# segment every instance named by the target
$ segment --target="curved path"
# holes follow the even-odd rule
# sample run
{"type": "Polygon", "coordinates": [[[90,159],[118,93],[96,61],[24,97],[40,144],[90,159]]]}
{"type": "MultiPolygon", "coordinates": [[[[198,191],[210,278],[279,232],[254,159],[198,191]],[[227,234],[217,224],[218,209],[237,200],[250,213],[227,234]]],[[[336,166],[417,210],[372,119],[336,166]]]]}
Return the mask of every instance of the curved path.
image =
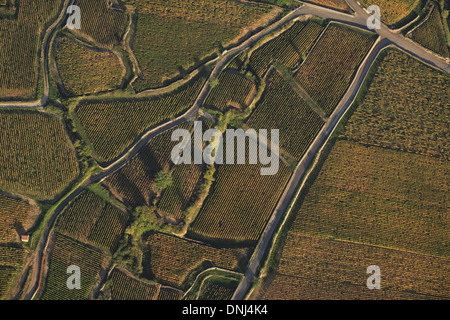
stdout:
{"type": "MultiPolygon", "coordinates": [[[[420,60],[442,71],[450,73],[450,66],[445,59],[439,57],[431,53],[419,45],[407,39],[402,35],[394,32],[382,24],[382,28],[376,31],[380,36],[360,66],[350,86],[328,121],[316,137],[299,163],[289,181],[268,223],[265,228],[252,257],[244,278],[233,296],[233,300],[240,300],[244,299],[253,282],[255,276],[258,270],[266,252],[269,248],[273,236],[290,203],[295,195],[297,187],[317,154],[324,145],[330,135],[334,130],[341,119],[353,102],[371,67],[381,50],[389,46],[395,46],[410,54],[420,60]]],[[[362,28],[367,29],[366,22],[369,15],[355,0],[346,0],[356,12],[354,16],[338,12],[313,5],[306,4],[299,9],[302,13],[362,28]]]]}
{"type": "MultiPolygon", "coordinates": [[[[32,299],[40,289],[43,273],[43,263],[51,229],[59,213],[78,195],[88,186],[99,181],[118,170],[131,160],[135,154],[153,138],[160,134],[196,117],[201,106],[209,91],[211,80],[216,78],[229,61],[242,51],[252,46],[262,38],[276,30],[288,22],[302,15],[309,15],[344,23],[366,29],[366,20],[369,15],[353,0],[347,0],[355,9],[355,16],[342,13],[313,5],[307,4],[291,12],[280,20],[254,35],[241,44],[226,52],[218,58],[217,63],[193,105],[187,112],[177,118],[148,131],[140,137],[138,141],[131,146],[125,154],[101,172],[90,177],[63,199],[55,209],[42,234],[36,250],[33,266],[32,285],[24,299],[32,299]]],[[[243,280],[234,295],[233,299],[243,299],[252,282],[275,230],[294,194],[297,186],[312,160],[327,138],[353,101],[368,71],[379,52],[388,45],[394,44],[424,62],[449,73],[450,67],[448,63],[400,35],[394,33],[385,26],[378,32],[380,37],[360,67],[350,87],[328,122],[316,138],[296,168],[267,226],[253,255],[248,269],[243,280]]],[[[43,99],[37,104],[45,103],[48,93],[48,79],[43,99]]],[[[47,53],[49,44],[47,40],[45,47],[47,53]]],[[[15,106],[25,107],[24,103],[15,106]]],[[[50,35],[56,30],[56,24],[50,35]]],[[[66,0],[66,4],[72,1],[66,0]]]]}
{"type": "Polygon", "coordinates": [[[0,102],[0,108],[35,108],[42,107],[46,105],[48,101],[49,89],[48,62],[49,52],[51,41],[55,33],[61,25],[64,20],[68,6],[72,4],[74,0],[64,0],[61,10],[58,16],[53,24],[48,28],[46,33],[45,33],[41,48],[41,54],[40,58],[41,64],[41,68],[39,69],[42,73],[44,86],[44,90],[42,98],[39,100],[26,102],[16,101],[12,101],[0,102]]]}

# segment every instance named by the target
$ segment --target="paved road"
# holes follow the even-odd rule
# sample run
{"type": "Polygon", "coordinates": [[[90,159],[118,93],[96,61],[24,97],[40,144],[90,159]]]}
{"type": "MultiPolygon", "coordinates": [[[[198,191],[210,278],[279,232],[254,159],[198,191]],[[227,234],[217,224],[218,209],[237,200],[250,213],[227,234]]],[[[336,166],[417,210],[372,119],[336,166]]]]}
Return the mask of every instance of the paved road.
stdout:
{"type": "MultiPolygon", "coordinates": [[[[131,160],[143,146],[156,136],[186,121],[193,119],[198,113],[199,108],[208,94],[211,80],[217,78],[220,72],[231,59],[244,50],[252,46],[263,37],[276,30],[286,23],[302,15],[311,15],[365,28],[367,13],[361,8],[355,8],[357,14],[353,16],[312,5],[307,4],[291,12],[280,20],[254,35],[236,47],[230,50],[221,56],[192,107],[186,113],[175,119],[148,131],[120,158],[107,167],[103,168],[102,172],[91,177],[65,198],[58,206],[50,218],[43,232],[36,250],[35,259],[33,266],[32,286],[25,299],[32,299],[39,289],[42,277],[43,259],[48,243],[50,231],[59,213],[80,193],[91,184],[99,181],[118,170],[131,160]]],[[[258,248],[253,255],[252,260],[244,279],[235,293],[234,299],[243,299],[253,280],[256,271],[269,244],[275,230],[294,194],[295,189],[312,160],[341,117],[352,102],[367,73],[380,50],[393,43],[420,59],[442,70],[449,71],[449,65],[443,60],[431,54],[421,47],[392,33],[385,27],[379,31],[381,37],[361,66],[347,93],[329,120],[310,147],[293,174],[260,240],[258,248]]],[[[357,6],[356,1],[349,0],[350,4],[357,6]]],[[[46,80],[48,94],[48,80],[46,80]]],[[[46,47],[48,52],[48,41],[46,47]]],[[[21,106],[26,106],[22,102],[21,106]]]]}
{"type": "Polygon", "coordinates": [[[64,199],[57,207],[50,218],[42,234],[36,250],[33,266],[32,286],[26,295],[25,299],[32,299],[39,290],[41,285],[43,268],[44,256],[46,254],[50,232],[57,217],[66,206],[78,195],[91,184],[101,181],[102,179],[115,172],[128,163],[139,151],[143,147],[152,139],[164,132],[196,117],[199,109],[207,95],[210,87],[210,83],[212,79],[217,78],[220,72],[229,61],[243,50],[252,46],[263,37],[276,30],[289,21],[301,15],[300,11],[293,11],[277,22],[271,25],[248,39],[240,45],[230,50],[220,57],[196,100],[191,108],[185,113],[177,118],[148,131],[141,136],[135,144],[133,144],[125,154],[108,166],[103,168],[102,172],[93,176],[81,185],[64,199]]]}
{"type": "MultiPolygon", "coordinates": [[[[233,300],[240,300],[244,299],[253,282],[256,273],[261,263],[265,253],[269,248],[273,236],[291,201],[295,195],[296,189],[311,163],[330,135],[355,98],[370,68],[381,50],[389,46],[395,46],[409,53],[418,59],[436,68],[448,73],[450,72],[450,66],[446,60],[435,55],[413,42],[407,39],[401,34],[392,32],[386,25],[382,24],[381,30],[376,30],[379,35],[378,40],[361,65],[351,85],[327,123],[322,129],[309,148],[297,166],[284,191],[259,241],[256,249],[252,257],[244,278],[233,296],[233,300]]],[[[313,5],[306,4],[298,10],[304,14],[316,16],[322,18],[343,23],[361,28],[367,29],[366,22],[369,15],[355,0],[347,0],[356,12],[354,16],[327,9],[313,5]]]]}

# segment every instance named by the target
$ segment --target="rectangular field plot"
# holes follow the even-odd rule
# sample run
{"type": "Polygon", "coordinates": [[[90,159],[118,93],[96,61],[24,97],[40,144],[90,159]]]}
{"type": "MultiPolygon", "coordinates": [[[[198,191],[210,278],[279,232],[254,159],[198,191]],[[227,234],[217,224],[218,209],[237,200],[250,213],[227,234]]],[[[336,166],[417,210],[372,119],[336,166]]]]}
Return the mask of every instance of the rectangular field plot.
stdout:
{"type": "Polygon", "coordinates": [[[255,84],[249,79],[235,71],[231,70],[224,70],[218,78],[219,84],[211,90],[205,102],[205,106],[214,108],[223,111],[230,107],[234,107],[240,109],[242,109],[249,106],[251,100],[255,93],[255,84]]]}
{"type": "Polygon", "coordinates": [[[299,84],[303,87],[316,103],[330,116],[349,86],[355,73],[372,46],[375,42],[376,36],[361,30],[331,23],[327,28],[319,40],[297,72],[295,78],[299,84]]]}
{"type": "Polygon", "coordinates": [[[450,117],[450,76],[427,66],[408,55],[398,50],[388,50],[377,69],[366,95],[354,112],[345,128],[343,135],[348,139],[367,144],[441,158],[450,160],[450,133],[449,129],[450,117]]]}
{"type": "Polygon", "coordinates": [[[65,234],[85,243],[90,243],[100,248],[109,252],[114,252],[117,246],[119,241],[123,234],[128,218],[126,213],[113,206],[102,199],[91,191],[83,191],[70,205],[62,214],[56,226],[56,230],[61,233],[65,234]]]}
{"type": "Polygon", "coordinates": [[[20,111],[3,108],[0,112],[0,139],[1,143],[0,154],[0,188],[4,191],[26,195],[41,200],[54,198],[78,176],[79,170],[76,153],[65,131],[65,126],[62,120],[55,116],[47,113],[35,111],[20,111]]]}
{"type": "Polygon", "coordinates": [[[188,235],[208,239],[239,241],[257,241],[279,199],[291,174],[290,168],[280,161],[279,173],[272,175],[262,176],[260,172],[261,165],[257,164],[233,165],[224,164],[219,166],[216,173],[216,180],[211,191],[198,215],[188,230],[188,235]]]}
{"type": "Polygon", "coordinates": [[[315,180],[301,204],[291,231],[340,239],[445,257],[450,258],[449,209],[449,180],[450,168],[446,160],[372,147],[367,147],[354,142],[342,140],[336,143],[315,180]]]}
{"type": "Polygon", "coordinates": [[[84,46],[73,39],[65,36],[58,39],[56,57],[58,72],[65,90],[70,95],[80,95],[111,90],[118,89],[122,81],[122,66],[118,58],[113,53],[108,51],[92,50],[84,46]]]}
{"type": "Polygon", "coordinates": [[[269,77],[268,86],[264,95],[249,118],[246,124],[249,128],[260,129],[278,129],[280,137],[279,147],[282,152],[286,152],[292,157],[299,161],[307,149],[325,123],[295,91],[289,82],[283,79],[279,72],[275,72],[269,77]]]}
{"type": "Polygon", "coordinates": [[[445,278],[450,271],[450,261],[446,259],[384,248],[315,237],[304,236],[295,232],[289,232],[277,272],[270,284],[261,294],[263,299],[415,299],[448,299],[450,295],[450,287],[445,278]],[[366,271],[370,265],[376,265],[380,268],[381,276],[381,289],[371,290],[367,288],[366,283],[369,276],[366,271]]]}
{"type": "Polygon", "coordinates": [[[26,253],[25,249],[21,248],[3,245],[0,245],[0,300],[6,299],[7,296],[13,282],[23,266],[26,253]]]}
{"type": "Polygon", "coordinates": [[[100,278],[100,273],[103,267],[105,256],[99,252],[79,243],[72,239],[56,233],[54,237],[54,245],[49,258],[49,265],[42,297],[43,300],[84,300],[88,298],[95,284],[99,282],[100,278]],[[81,289],[68,289],[67,284],[68,275],[67,268],[72,265],[79,266],[81,273],[81,289]]]}

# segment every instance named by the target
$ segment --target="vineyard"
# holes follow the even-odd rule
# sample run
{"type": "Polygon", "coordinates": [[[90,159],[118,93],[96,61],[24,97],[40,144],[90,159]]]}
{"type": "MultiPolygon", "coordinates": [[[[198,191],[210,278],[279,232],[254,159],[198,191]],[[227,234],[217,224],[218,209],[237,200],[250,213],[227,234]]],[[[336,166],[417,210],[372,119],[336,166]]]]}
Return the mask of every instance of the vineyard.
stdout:
{"type": "Polygon", "coordinates": [[[22,268],[25,256],[25,250],[21,248],[0,245],[0,300],[4,300],[7,296],[13,282],[16,276],[20,270],[22,268]]]}
{"type": "Polygon", "coordinates": [[[296,22],[293,26],[274,39],[268,42],[253,52],[250,57],[249,62],[250,69],[254,71],[261,79],[272,63],[276,61],[289,68],[293,68],[301,62],[303,58],[308,52],[316,40],[323,30],[323,27],[315,22],[310,20],[305,27],[301,22],[296,22]]]}
{"type": "Polygon", "coordinates": [[[211,90],[205,102],[205,106],[211,107],[223,111],[232,106],[241,109],[249,106],[255,92],[255,87],[254,82],[239,73],[229,70],[224,70],[218,78],[219,84],[211,90]]]}
{"type": "Polygon", "coordinates": [[[146,130],[164,121],[171,119],[190,108],[193,104],[203,85],[206,79],[205,75],[202,75],[177,92],[166,95],[152,98],[148,98],[124,100],[107,100],[101,101],[91,100],[86,100],[82,102],[77,106],[76,113],[85,131],[90,142],[91,142],[101,161],[110,161],[116,158],[142,134],[146,130]]]}
{"type": "Polygon", "coordinates": [[[294,90],[291,86],[278,72],[274,72],[267,81],[268,86],[264,95],[251,115],[246,124],[247,126],[256,130],[261,129],[279,129],[280,140],[279,145],[280,149],[286,152],[297,160],[301,158],[313,140],[325,123],[317,114],[312,111],[308,105],[294,90]]]}
{"type": "Polygon", "coordinates": [[[247,56],[247,50],[244,50],[239,54],[234,57],[229,63],[227,66],[228,69],[237,70],[242,70],[240,69],[244,66],[247,56]]]}
{"type": "Polygon", "coordinates": [[[119,241],[123,234],[128,218],[127,214],[121,211],[90,191],[83,191],[63,213],[56,226],[56,229],[59,233],[67,235],[79,241],[92,244],[110,252],[114,252],[117,246],[119,241]]]}
{"type": "Polygon", "coordinates": [[[117,6],[113,9],[107,6],[107,1],[103,0],[75,0],[74,4],[79,6],[83,16],[80,30],[74,30],[71,32],[79,33],[91,40],[92,40],[101,45],[111,47],[116,44],[119,44],[126,29],[127,21],[127,15],[122,11],[126,8],[117,9],[117,6]]]}
{"type": "Polygon", "coordinates": [[[445,280],[445,276],[450,270],[449,260],[419,254],[328,239],[304,236],[301,231],[289,231],[275,279],[270,285],[264,296],[265,299],[437,299],[448,299],[450,295],[450,287],[445,280]],[[369,265],[378,265],[382,271],[382,290],[368,290],[366,286],[367,277],[366,270],[369,265]]]}
{"type": "Polygon", "coordinates": [[[0,95],[1,99],[13,98],[14,99],[31,99],[35,97],[38,77],[38,60],[39,37],[44,28],[44,24],[55,17],[61,4],[61,0],[21,0],[18,11],[17,19],[0,19],[0,95]]]}
{"type": "Polygon", "coordinates": [[[447,178],[450,173],[450,169],[446,160],[373,147],[366,147],[358,143],[342,140],[337,142],[301,205],[291,231],[300,230],[305,234],[329,237],[445,257],[450,257],[450,240],[448,231],[450,220],[448,209],[449,193],[449,182],[447,178]]]}
{"type": "Polygon", "coordinates": [[[398,0],[394,1],[390,0],[361,0],[360,2],[366,7],[373,5],[379,5],[381,12],[381,20],[388,25],[391,26],[405,18],[420,4],[420,0],[398,0]]]}
{"type": "Polygon", "coordinates": [[[222,277],[208,277],[203,281],[198,300],[231,300],[232,297],[239,284],[239,281],[226,278],[222,277]]]}
{"type": "Polygon", "coordinates": [[[448,98],[441,89],[448,86],[448,77],[420,63],[400,51],[391,49],[382,53],[369,87],[365,91],[365,96],[359,99],[356,108],[339,133],[329,154],[313,172],[313,178],[294,206],[295,219],[290,224],[277,270],[266,283],[272,282],[258,295],[267,299],[449,299],[450,289],[444,279],[450,267],[448,198],[449,184],[446,178],[449,174],[447,147],[443,139],[435,139],[446,135],[448,124],[448,98]],[[366,275],[365,268],[374,264],[379,266],[384,274],[382,290],[365,290],[366,275]],[[432,154],[430,150],[416,152],[428,146],[436,146],[432,154]],[[436,135],[434,139],[426,136],[431,132],[436,135]],[[440,91],[443,95],[435,95],[431,93],[440,91]]]}
{"type": "Polygon", "coordinates": [[[116,268],[114,268],[109,277],[108,281],[108,285],[110,293],[111,300],[156,300],[157,295],[159,290],[159,285],[150,285],[128,275],[124,272],[116,268]]]}
{"type": "Polygon", "coordinates": [[[417,61],[403,52],[396,50],[388,50],[376,72],[367,93],[346,126],[344,136],[348,139],[357,141],[364,144],[373,145],[443,158],[450,160],[450,134],[448,127],[450,120],[450,110],[447,105],[450,100],[450,90],[442,90],[450,86],[450,77],[446,74],[441,73],[417,61]]]}
{"type": "Polygon", "coordinates": [[[122,75],[122,67],[120,61],[113,53],[105,51],[106,52],[95,51],[84,47],[78,44],[73,40],[67,37],[63,37],[59,39],[57,47],[57,55],[56,59],[59,74],[62,80],[64,88],[71,94],[78,95],[111,90],[116,89],[121,85],[122,75]]]}
{"type": "Polygon", "coordinates": [[[88,298],[94,286],[100,279],[100,273],[102,270],[105,258],[101,253],[79,243],[74,240],[55,232],[54,241],[54,245],[49,258],[49,266],[42,298],[44,300],[84,300],[88,298]],[[82,273],[81,280],[81,287],[77,290],[70,290],[67,286],[67,278],[68,280],[67,268],[72,265],[75,265],[79,267],[82,273]]]}
{"type": "Polygon", "coordinates": [[[335,9],[349,13],[352,13],[353,11],[350,7],[345,0],[307,0],[304,2],[309,2],[314,4],[323,6],[335,9]]]}
{"type": "Polygon", "coordinates": [[[6,196],[0,193],[0,243],[2,242],[6,243],[16,241],[18,240],[18,229],[20,230],[21,227],[29,227],[29,219],[37,209],[26,202],[6,196]]]}
{"type": "Polygon", "coordinates": [[[152,0],[127,0],[123,3],[137,8],[137,23],[133,51],[138,61],[141,72],[140,77],[133,83],[133,87],[138,91],[162,86],[165,81],[184,73],[186,69],[198,64],[200,60],[209,55],[213,54],[223,46],[226,46],[257,26],[265,24],[282,10],[265,4],[248,3],[244,4],[236,1],[214,0],[152,0]]]}
{"type": "Polygon", "coordinates": [[[0,188],[6,191],[18,193],[42,199],[49,199],[53,198],[78,176],[79,172],[75,151],[71,145],[61,121],[55,117],[40,112],[16,111],[2,109],[0,113],[0,139],[1,143],[0,156],[0,188]]]}
{"type": "Polygon", "coordinates": [[[215,266],[226,269],[236,269],[239,261],[246,253],[246,249],[217,248],[176,237],[160,233],[154,233],[148,237],[147,242],[150,252],[150,260],[149,264],[150,272],[158,282],[171,285],[179,288],[183,287],[184,282],[189,273],[202,266],[203,263],[209,262],[215,266]]]}
{"type": "MultiPolygon", "coordinates": [[[[169,130],[153,139],[134,156],[130,162],[122,168],[105,179],[104,183],[116,197],[125,202],[135,206],[149,205],[154,196],[152,188],[154,176],[161,170],[169,170],[171,163],[171,149],[179,142],[174,142],[170,141],[173,130],[169,130]]],[[[193,125],[190,123],[185,123],[177,128],[189,129],[193,125]]]]}
{"type": "Polygon", "coordinates": [[[173,183],[165,190],[159,203],[158,204],[158,208],[162,210],[163,214],[179,221],[183,216],[184,211],[188,205],[192,196],[193,196],[195,189],[199,182],[203,171],[203,166],[194,164],[180,164],[175,167],[172,175],[173,177],[173,183]]]}
{"type": "Polygon", "coordinates": [[[157,300],[181,300],[183,293],[179,290],[167,287],[161,287],[160,292],[158,296],[157,300]]]}
{"type": "Polygon", "coordinates": [[[356,29],[335,24],[330,24],[318,42],[299,69],[295,76],[295,78],[301,87],[303,87],[316,103],[330,116],[348,88],[355,73],[375,41],[376,37],[365,32],[356,29]]]}
{"type": "Polygon", "coordinates": [[[443,23],[439,9],[438,5],[434,5],[434,6],[429,17],[425,22],[412,32],[412,39],[422,45],[426,48],[444,57],[449,57],[449,50],[447,44],[443,23]]]}
{"type": "Polygon", "coordinates": [[[278,174],[261,176],[260,170],[261,164],[229,165],[220,165],[217,170],[216,180],[212,189],[198,215],[188,230],[188,235],[192,237],[209,238],[225,240],[254,241],[258,239],[266,224],[291,174],[289,167],[280,160],[278,174]]]}

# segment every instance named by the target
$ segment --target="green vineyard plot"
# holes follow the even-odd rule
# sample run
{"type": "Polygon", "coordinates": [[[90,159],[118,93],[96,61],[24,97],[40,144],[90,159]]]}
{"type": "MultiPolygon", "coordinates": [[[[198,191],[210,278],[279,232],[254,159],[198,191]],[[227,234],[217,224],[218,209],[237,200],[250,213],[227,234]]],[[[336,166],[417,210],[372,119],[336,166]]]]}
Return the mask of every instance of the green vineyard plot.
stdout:
{"type": "Polygon", "coordinates": [[[158,295],[159,288],[157,285],[153,285],[145,283],[128,275],[124,272],[116,268],[114,268],[109,277],[108,282],[108,294],[112,300],[155,300],[158,295]]]}
{"type": "Polygon", "coordinates": [[[330,116],[349,86],[357,69],[374,43],[376,37],[363,32],[357,29],[351,28],[337,24],[330,24],[312,51],[296,73],[295,78],[298,82],[324,111],[330,116]]]}
{"type": "Polygon", "coordinates": [[[248,107],[255,92],[255,84],[251,80],[240,74],[231,70],[224,70],[218,78],[218,85],[212,89],[208,97],[205,102],[205,106],[224,111],[229,107],[234,107],[238,109],[242,109],[248,107]]]}
{"type": "Polygon", "coordinates": [[[425,47],[430,50],[444,57],[449,57],[449,50],[447,44],[443,23],[440,11],[436,4],[432,9],[429,18],[422,24],[416,29],[412,33],[412,39],[425,47]]]}
{"type": "Polygon", "coordinates": [[[37,208],[22,200],[6,196],[0,193],[0,243],[6,243],[16,241],[18,240],[19,233],[23,232],[25,227],[29,227],[29,222],[30,218],[34,215],[37,210],[37,208]]]}
{"type": "Polygon", "coordinates": [[[448,74],[441,73],[419,62],[403,52],[396,50],[389,50],[374,77],[370,88],[359,107],[354,113],[345,129],[345,136],[360,143],[373,145],[421,154],[450,159],[450,134],[448,128],[448,124],[450,120],[450,110],[448,106],[450,99],[450,90],[444,90],[450,86],[450,78],[448,74]]]}
{"type": "Polygon", "coordinates": [[[267,81],[268,84],[265,93],[246,123],[249,128],[260,129],[279,129],[280,139],[279,145],[280,149],[297,160],[301,158],[313,140],[325,123],[294,90],[291,86],[276,70],[267,81]]]}
{"type": "Polygon", "coordinates": [[[252,53],[249,60],[250,69],[254,72],[261,78],[267,71],[272,63],[276,61],[289,68],[293,68],[299,64],[306,55],[323,29],[323,27],[317,23],[310,20],[305,27],[302,22],[297,22],[286,31],[279,36],[263,45],[252,53]]]}
{"type": "Polygon", "coordinates": [[[172,236],[161,233],[154,233],[148,237],[147,242],[150,252],[149,271],[158,282],[181,288],[185,280],[189,273],[202,266],[202,263],[209,261],[212,265],[222,268],[232,270],[236,269],[240,260],[246,255],[246,249],[230,248],[217,248],[172,236]]]}
{"type": "Polygon", "coordinates": [[[92,41],[92,40],[101,46],[111,47],[120,43],[126,30],[126,27],[128,18],[125,12],[125,7],[118,6],[110,7],[105,0],[75,0],[73,4],[79,6],[83,16],[82,17],[81,30],[71,30],[76,34],[80,34],[92,41]]]}
{"type": "Polygon", "coordinates": [[[19,99],[23,100],[28,99],[33,99],[36,95],[36,89],[38,82],[38,51],[40,40],[39,38],[44,29],[44,25],[56,17],[61,1],[57,0],[21,0],[19,4],[17,15],[17,19],[4,19],[0,12],[0,99],[19,99]]]}
{"type": "Polygon", "coordinates": [[[1,245],[0,243],[0,300],[6,299],[9,292],[12,284],[23,266],[25,256],[26,252],[24,249],[16,247],[1,245]]]}
{"type": "Polygon", "coordinates": [[[274,175],[262,176],[260,172],[261,165],[255,164],[237,165],[219,165],[213,188],[198,215],[188,230],[188,235],[205,239],[210,239],[230,241],[256,241],[262,232],[291,174],[290,169],[281,161],[278,173],[274,175]]]}
{"type": "Polygon", "coordinates": [[[105,256],[99,252],[92,249],[68,237],[55,233],[53,248],[50,255],[49,260],[48,272],[46,278],[45,285],[41,299],[46,300],[82,300],[88,298],[94,286],[100,279],[100,273],[103,267],[105,260],[105,256]],[[82,273],[80,289],[74,290],[70,290],[67,286],[67,277],[68,279],[67,268],[72,265],[76,265],[83,271],[82,273]]]}
{"type": "Polygon", "coordinates": [[[128,218],[127,214],[116,208],[102,199],[91,191],[83,191],[74,201],[62,214],[55,228],[59,233],[67,235],[77,240],[85,243],[89,243],[109,252],[114,252],[117,246],[119,241],[123,234],[128,218]]]}
{"type": "Polygon", "coordinates": [[[160,123],[171,119],[192,107],[192,106],[206,79],[205,75],[201,75],[174,93],[150,98],[146,98],[122,100],[117,100],[109,99],[101,101],[93,100],[87,100],[83,101],[77,106],[76,113],[86,133],[89,140],[92,144],[101,161],[110,161],[116,158],[128,147],[146,130],[160,123]]]}
{"type": "Polygon", "coordinates": [[[5,191],[15,192],[41,199],[52,199],[80,174],[75,151],[66,134],[62,121],[51,115],[35,111],[16,111],[2,109],[0,113],[0,140],[2,144],[0,151],[0,188],[5,191]]]}
{"type": "Polygon", "coordinates": [[[68,37],[63,37],[59,39],[57,46],[58,47],[56,60],[59,74],[61,77],[64,88],[71,94],[78,95],[113,90],[119,88],[122,82],[122,66],[118,58],[112,52],[104,51],[106,52],[95,51],[84,47],[68,37]],[[83,77],[78,76],[82,73],[83,77]]]}
{"type": "Polygon", "coordinates": [[[162,86],[165,81],[175,77],[197,63],[203,58],[226,46],[257,26],[262,25],[273,19],[280,9],[266,4],[259,3],[243,3],[236,1],[214,0],[207,1],[189,0],[159,0],[155,1],[143,0],[127,0],[123,3],[136,7],[137,16],[136,29],[133,45],[133,50],[138,61],[141,73],[138,79],[133,83],[133,87],[138,91],[162,86]]]}

